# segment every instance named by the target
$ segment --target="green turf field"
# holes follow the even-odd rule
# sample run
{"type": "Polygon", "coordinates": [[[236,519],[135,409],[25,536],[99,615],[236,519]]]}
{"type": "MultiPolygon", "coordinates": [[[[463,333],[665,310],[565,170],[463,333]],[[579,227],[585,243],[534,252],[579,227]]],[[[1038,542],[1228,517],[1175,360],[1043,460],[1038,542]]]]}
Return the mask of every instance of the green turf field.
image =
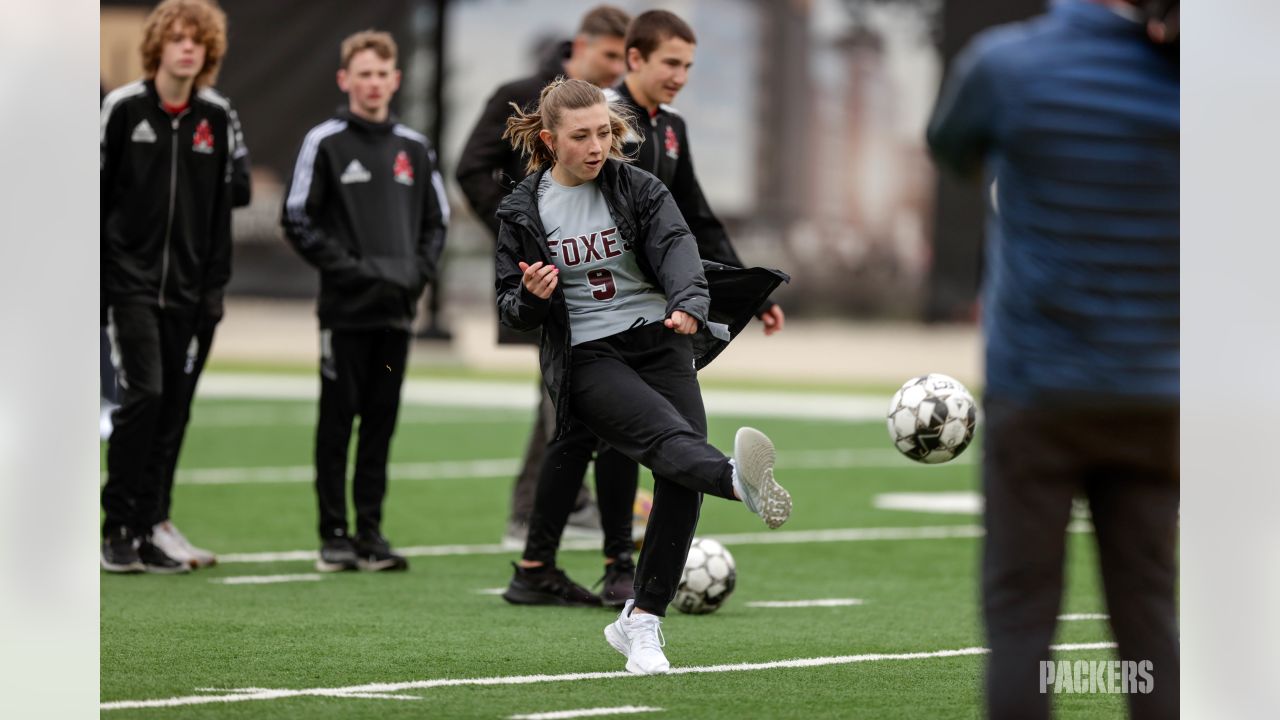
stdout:
{"type": "MultiPolygon", "coordinates": [[[[966,492],[976,489],[976,447],[952,465],[925,468],[893,455],[882,423],[711,417],[710,440],[728,449],[737,426],[750,423],[771,435],[780,450],[778,475],[795,497],[791,522],[772,534],[738,504],[708,497],[698,533],[722,537],[737,560],[738,588],[722,610],[706,617],[672,614],[663,625],[673,670],[700,670],[650,678],[630,677],[600,631],[615,616],[607,610],[510,607],[491,591],[506,585],[516,553],[498,550],[513,473],[532,415],[526,411],[406,406],[395,441],[384,531],[396,546],[411,550],[409,573],[349,573],[264,584],[223,584],[227,578],[314,574],[311,560],[272,554],[316,550],[314,498],[308,479],[315,409],[313,401],[203,399],[197,402],[175,494],[174,520],[193,541],[221,553],[220,566],[179,577],[101,576],[101,697],[106,718],[505,718],[527,714],[627,706],[659,709],[634,716],[674,718],[973,717],[979,713],[982,655],[928,656],[982,645],[975,576],[978,561],[977,516],[876,509],[872,500],[882,492],[966,492]],[[748,602],[859,598],[861,605],[797,608],[749,607],[748,602]],[[865,539],[862,528],[897,528],[892,539],[865,539]],[[810,666],[750,667],[784,660],[823,659],[810,666]],[[919,658],[857,658],[923,652],[919,658]]],[[[1073,535],[1065,613],[1102,613],[1090,534],[1073,535]]],[[[1124,709],[1121,695],[1061,695],[1056,700],[1059,717],[1119,717],[1124,709]]],[[[1098,643],[1112,640],[1104,620],[1062,622],[1057,643],[1098,643]]],[[[573,578],[589,586],[601,575],[599,551],[565,551],[561,561],[573,578]]],[[[1109,649],[1067,651],[1065,659],[1108,659],[1109,649]]]]}

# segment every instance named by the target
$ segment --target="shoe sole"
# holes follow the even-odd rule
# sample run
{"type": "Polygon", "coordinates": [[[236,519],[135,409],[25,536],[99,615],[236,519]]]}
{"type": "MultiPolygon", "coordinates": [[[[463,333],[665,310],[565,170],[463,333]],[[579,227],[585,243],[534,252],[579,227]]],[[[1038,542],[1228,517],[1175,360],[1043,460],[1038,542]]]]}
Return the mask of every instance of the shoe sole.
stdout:
{"type": "Polygon", "coordinates": [[[773,469],[776,459],[776,451],[770,439],[758,430],[748,427],[739,428],[735,438],[734,446],[735,464],[743,484],[759,503],[758,508],[752,511],[762,518],[770,529],[776,529],[788,520],[792,510],[791,494],[773,479],[773,469]]]}
{"type": "Polygon", "coordinates": [[[357,564],[337,563],[329,563],[322,560],[317,560],[315,564],[315,569],[320,572],[329,573],[348,571],[353,571],[357,569],[357,564]]]}
{"type": "Polygon", "coordinates": [[[181,564],[175,567],[156,565],[144,565],[144,572],[149,574],[168,575],[188,574],[192,570],[185,564],[181,564]]]}
{"type": "Polygon", "coordinates": [[[146,568],[141,562],[137,562],[126,564],[119,564],[111,563],[105,560],[100,560],[101,568],[109,573],[124,574],[136,574],[145,572],[146,568]]]}
{"type": "Polygon", "coordinates": [[[585,607],[598,608],[603,605],[596,603],[588,603],[571,601],[556,595],[512,588],[509,587],[502,595],[503,599],[510,604],[519,605],[536,605],[570,607],[585,607]]]}
{"type": "Polygon", "coordinates": [[[379,561],[357,560],[357,566],[358,570],[368,572],[395,571],[403,571],[408,569],[408,565],[407,561],[398,559],[388,559],[379,561]]]}

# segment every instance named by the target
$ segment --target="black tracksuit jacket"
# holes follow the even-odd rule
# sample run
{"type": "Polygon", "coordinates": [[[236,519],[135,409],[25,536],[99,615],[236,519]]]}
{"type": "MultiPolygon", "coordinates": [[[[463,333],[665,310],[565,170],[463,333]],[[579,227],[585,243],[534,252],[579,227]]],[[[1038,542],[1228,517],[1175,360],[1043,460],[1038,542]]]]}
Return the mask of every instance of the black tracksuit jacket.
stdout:
{"type": "MultiPolygon", "coordinates": [[[[653,116],[633,98],[624,80],[605,93],[608,99],[631,114],[635,136],[627,138],[623,150],[636,166],[657,176],[670,191],[697,243],[702,259],[734,267],[745,267],[733,246],[723,225],[711,210],[695,173],[686,124],[683,117],[670,106],[661,105],[653,116]]],[[[764,312],[773,306],[773,301],[766,301],[757,311],[764,312]]]]}
{"type": "Polygon", "coordinates": [[[304,259],[320,271],[320,291],[317,314],[322,328],[339,330],[410,329],[422,290],[436,275],[438,261],[443,250],[449,210],[433,149],[425,136],[393,120],[377,124],[343,111],[312,129],[305,137],[285,199],[281,221],[287,238],[304,259]]]}
{"type": "MultiPolygon", "coordinates": [[[[498,209],[501,202],[527,174],[525,158],[512,147],[509,141],[503,139],[507,119],[513,112],[511,101],[527,111],[536,108],[542,89],[559,75],[565,75],[564,64],[570,55],[571,43],[563,42],[556,46],[533,75],[507,83],[497,88],[487,101],[465,145],[455,173],[456,179],[476,215],[491,231],[496,239],[499,231],[498,209]]],[[[520,332],[499,324],[497,341],[501,344],[538,344],[538,333],[520,332]]]]}
{"type": "Polygon", "coordinates": [[[206,88],[193,94],[187,108],[174,117],[164,110],[151,80],[127,84],[105,96],[101,114],[101,226],[100,243],[103,304],[142,304],[181,311],[198,310],[216,318],[222,314],[224,288],[230,277],[232,178],[237,133],[232,124],[232,112],[225,98],[206,88]]]}
{"type": "MultiPolygon", "coordinates": [[[[667,299],[666,316],[679,309],[698,319],[700,328],[693,340],[695,364],[700,369],[710,363],[751,319],[756,309],[780,283],[789,280],[784,273],[760,268],[742,269],[700,259],[698,249],[670,192],[654,175],[610,157],[596,178],[623,241],[638,249],[637,259],[648,280],[663,291],[667,299]]],[[[543,382],[557,410],[557,437],[565,431],[569,403],[560,401],[568,396],[571,344],[569,316],[563,290],[559,285],[549,298],[542,300],[525,289],[519,261],[551,263],[535,192],[544,170],[527,177],[499,206],[500,226],[495,264],[498,314],[501,324],[525,332],[541,327],[540,358],[543,382]]]]}

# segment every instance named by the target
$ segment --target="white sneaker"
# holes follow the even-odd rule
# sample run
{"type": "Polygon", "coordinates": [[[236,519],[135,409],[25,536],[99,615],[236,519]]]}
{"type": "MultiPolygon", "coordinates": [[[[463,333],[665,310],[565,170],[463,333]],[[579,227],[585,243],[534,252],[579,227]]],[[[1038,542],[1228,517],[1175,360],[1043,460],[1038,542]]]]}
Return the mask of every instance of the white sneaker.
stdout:
{"type": "Polygon", "coordinates": [[[154,526],[152,532],[152,542],[169,556],[188,565],[193,569],[212,566],[217,563],[215,553],[194,546],[171,521],[164,521],[154,526]]]}
{"type": "Polygon", "coordinates": [[[644,613],[631,614],[635,600],[627,600],[617,621],[607,626],[604,630],[605,637],[612,646],[627,658],[626,669],[633,674],[641,675],[662,674],[669,670],[670,665],[662,650],[666,643],[661,631],[661,618],[656,615],[644,613]]]}
{"type": "Polygon", "coordinates": [[[785,523],[791,514],[792,502],[790,494],[775,481],[773,475],[776,453],[773,445],[769,438],[755,428],[741,427],[735,435],[733,485],[744,505],[763,519],[769,528],[775,529],[785,523]]]}

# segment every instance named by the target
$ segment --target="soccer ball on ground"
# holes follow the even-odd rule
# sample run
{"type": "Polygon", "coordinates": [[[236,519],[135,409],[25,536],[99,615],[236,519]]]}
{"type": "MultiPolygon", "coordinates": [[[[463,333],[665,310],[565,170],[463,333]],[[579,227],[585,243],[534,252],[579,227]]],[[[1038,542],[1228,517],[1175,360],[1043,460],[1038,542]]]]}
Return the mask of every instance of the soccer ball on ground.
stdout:
{"type": "Polygon", "coordinates": [[[736,581],[736,573],[734,559],[728,550],[718,541],[707,538],[695,538],[690,548],[683,573],[672,604],[678,610],[687,614],[705,614],[713,612],[723,605],[733,591],[736,581]]]}
{"type": "Polygon", "coordinates": [[[960,382],[946,375],[932,373],[908,380],[893,397],[888,410],[887,423],[890,436],[896,448],[910,459],[924,463],[933,464],[946,462],[961,454],[973,438],[976,421],[976,402],[970,393],[960,382]]]}

